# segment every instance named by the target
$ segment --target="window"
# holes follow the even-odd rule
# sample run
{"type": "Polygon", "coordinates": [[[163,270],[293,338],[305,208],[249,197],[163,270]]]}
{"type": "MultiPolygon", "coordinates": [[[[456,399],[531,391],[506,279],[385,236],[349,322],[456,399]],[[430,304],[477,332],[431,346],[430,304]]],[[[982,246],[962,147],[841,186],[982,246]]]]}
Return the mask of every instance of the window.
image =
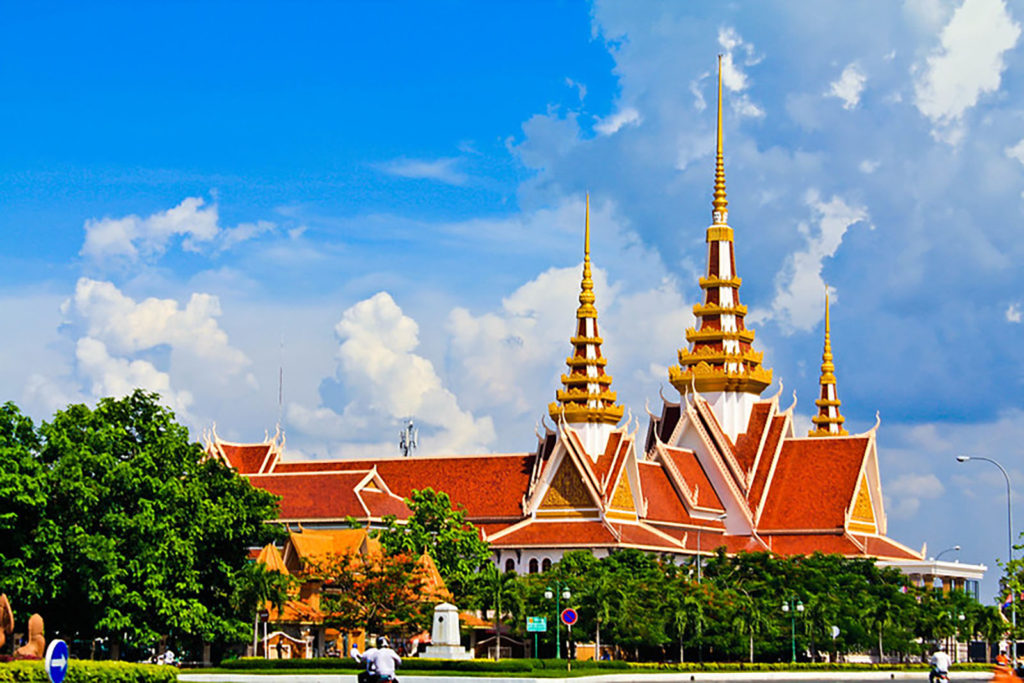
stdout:
{"type": "Polygon", "coordinates": [[[545,558],[542,563],[542,571],[544,572],[548,572],[551,568],[551,561],[549,558],[545,558]]]}
{"type": "Polygon", "coordinates": [[[515,570],[515,562],[512,558],[508,558],[505,563],[505,572],[511,572],[515,570]]]}
{"type": "Polygon", "coordinates": [[[529,563],[529,573],[532,574],[538,573],[538,562],[536,558],[532,558],[529,563]]]}

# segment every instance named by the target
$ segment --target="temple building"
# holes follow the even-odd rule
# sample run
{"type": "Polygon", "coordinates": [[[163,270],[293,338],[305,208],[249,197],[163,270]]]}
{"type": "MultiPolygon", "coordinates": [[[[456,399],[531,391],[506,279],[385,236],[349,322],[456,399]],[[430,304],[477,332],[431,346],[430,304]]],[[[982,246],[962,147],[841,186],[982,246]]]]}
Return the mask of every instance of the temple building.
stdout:
{"type": "Polygon", "coordinates": [[[279,435],[257,444],[233,444],[210,435],[208,449],[260,487],[281,496],[280,522],[309,529],[342,527],[349,516],[375,527],[387,515],[408,516],[403,500],[414,490],[428,487],[448,493],[454,503],[461,505],[492,547],[499,568],[522,573],[545,571],[568,550],[588,549],[600,556],[628,547],[679,557],[708,556],[723,546],[727,552],[768,551],[786,556],[820,552],[872,558],[901,569],[919,582],[975,590],[985,566],[935,561],[889,537],[880,477],[875,426],[863,433],[848,434],[840,410],[827,297],[819,398],[810,434],[796,434],[793,404],[783,408],[777,394],[762,396],[774,379],[754,345],[755,331],[746,326],[727,200],[723,138],[721,75],[719,71],[717,138],[711,225],[706,229],[707,256],[705,276],[698,279],[704,300],[693,308],[696,324],[685,332],[686,344],[667,376],[679,400],[662,399],[660,411],[649,414],[645,431],[617,402],[609,359],[603,355],[591,270],[589,196],[585,220],[583,270],[566,371],[547,411],[554,424],[539,435],[536,448],[528,453],[336,460],[288,460],[279,435]]]}

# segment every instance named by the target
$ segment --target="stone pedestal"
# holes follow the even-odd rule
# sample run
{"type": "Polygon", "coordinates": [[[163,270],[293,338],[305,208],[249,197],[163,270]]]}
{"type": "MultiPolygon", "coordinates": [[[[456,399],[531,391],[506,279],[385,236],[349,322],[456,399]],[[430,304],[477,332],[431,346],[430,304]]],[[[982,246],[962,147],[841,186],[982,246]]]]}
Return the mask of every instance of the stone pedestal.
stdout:
{"type": "Polygon", "coordinates": [[[474,659],[474,654],[461,646],[458,609],[450,603],[439,603],[434,609],[431,633],[431,644],[426,649],[424,656],[428,658],[453,659],[474,659]]]}

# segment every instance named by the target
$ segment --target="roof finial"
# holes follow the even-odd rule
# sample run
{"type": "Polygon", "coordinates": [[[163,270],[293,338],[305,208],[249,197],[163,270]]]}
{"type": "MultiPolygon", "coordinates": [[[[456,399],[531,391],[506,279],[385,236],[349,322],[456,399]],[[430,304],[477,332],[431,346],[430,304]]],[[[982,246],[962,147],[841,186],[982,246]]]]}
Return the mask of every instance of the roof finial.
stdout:
{"type": "Polygon", "coordinates": [[[717,128],[716,145],[716,159],[713,206],[713,222],[717,224],[723,224],[727,222],[727,206],[724,164],[723,133],[722,79],[722,55],[718,54],[717,128]]]}
{"type": "Polygon", "coordinates": [[[590,248],[589,198],[589,191],[586,196],[585,231],[585,254],[581,290],[579,297],[579,301],[581,305],[578,310],[577,317],[597,317],[597,311],[593,304],[595,303],[595,296],[593,292],[593,283],[591,271],[590,248]]]}
{"type": "Polygon", "coordinates": [[[833,436],[846,435],[847,431],[842,426],[845,419],[840,413],[840,403],[837,393],[835,371],[831,346],[830,323],[830,301],[827,285],[825,291],[825,334],[821,368],[820,385],[820,398],[815,401],[819,410],[818,414],[811,419],[816,427],[809,431],[809,436],[833,436]]]}

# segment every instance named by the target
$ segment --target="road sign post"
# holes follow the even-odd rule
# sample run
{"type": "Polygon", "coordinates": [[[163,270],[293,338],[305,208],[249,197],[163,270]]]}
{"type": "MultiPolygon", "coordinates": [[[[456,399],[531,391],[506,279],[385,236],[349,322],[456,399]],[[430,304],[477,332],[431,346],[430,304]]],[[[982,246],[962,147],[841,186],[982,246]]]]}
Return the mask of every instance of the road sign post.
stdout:
{"type": "Polygon", "coordinates": [[[565,624],[568,630],[566,659],[571,660],[573,653],[570,653],[570,644],[572,641],[572,626],[578,621],[578,614],[574,608],[565,608],[561,613],[560,617],[563,624],[565,624]]]}
{"type": "Polygon", "coordinates": [[[533,655],[535,658],[539,657],[538,650],[538,633],[542,632],[546,632],[547,627],[546,622],[546,617],[527,617],[527,632],[532,632],[534,636],[534,648],[533,655]]]}
{"type": "Polygon", "coordinates": [[[67,644],[62,640],[56,639],[51,641],[45,653],[44,664],[49,680],[53,683],[63,683],[67,674],[69,666],[69,652],[67,644]]]}

